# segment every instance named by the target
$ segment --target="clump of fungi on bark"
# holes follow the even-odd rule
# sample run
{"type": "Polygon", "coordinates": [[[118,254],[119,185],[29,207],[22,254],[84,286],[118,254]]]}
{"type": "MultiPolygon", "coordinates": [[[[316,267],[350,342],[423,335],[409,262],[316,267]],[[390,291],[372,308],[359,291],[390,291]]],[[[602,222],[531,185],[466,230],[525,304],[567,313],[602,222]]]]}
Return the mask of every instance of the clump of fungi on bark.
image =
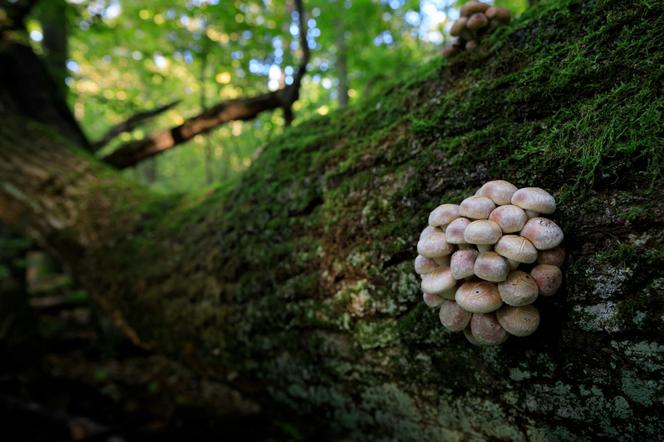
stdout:
{"type": "Polygon", "coordinates": [[[510,11],[504,8],[494,7],[484,3],[475,1],[471,1],[464,4],[460,10],[460,18],[455,21],[451,27],[450,33],[454,38],[452,42],[442,50],[445,57],[451,57],[464,50],[472,50],[477,47],[481,38],[498,27],[509,23],[511,19],[511,15],[510,11]]]}
{"type": "Polygon", "coordinates": [[[464,199],[460,204],[443,204],[433,210],[417,244],[418,255],[415,261],[415,270],[420,275],[424,302],[431,307],[439,307],[439,320],[449,331],[462,331],[470,342],[477,345],[494,345],[503,343],[510,335],[522,337],[532,334],[540,324],[540,313],[533,304],[539,296],[550,296],[556,293],[562,282],[561,267],[565,258],[565,252],[561,245],[564,233],[555,222],[545,216],[553,213],[557,207],[554,197],[543,189],[535,187],[519,188],[504,180],[486,182],[473,196],[464,199]]]}

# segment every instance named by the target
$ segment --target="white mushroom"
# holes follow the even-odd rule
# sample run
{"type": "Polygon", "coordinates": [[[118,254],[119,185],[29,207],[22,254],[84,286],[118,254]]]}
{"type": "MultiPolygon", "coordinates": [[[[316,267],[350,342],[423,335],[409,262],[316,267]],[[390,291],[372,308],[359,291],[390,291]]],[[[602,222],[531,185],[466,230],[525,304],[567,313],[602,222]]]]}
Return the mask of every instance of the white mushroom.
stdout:
{"type": "Polygon", "coordinates": [[[438,268],[440,266],[433,259],[425,257],[421,255],[418,255],[415,260],[414,265],[416,273],[420,274],[420,275],[424,274],[429,273],[438,268]]]}
{"type": "Polygon", "coordinates": [[[487,281],[496,282],[504,281],[507,277],[510,269],[507,261],[504,257],[494,252],[488,251],[480,253],[475,261],[474,268],[474,274],[480,278],[487,281]]]}
{"type": "Polygon", "coordinates": [[[471,219],[487,219],[492,210],[495,208],[494,202],[489,198],[481,196],[472,196],[463,200],[459,206],[459,215],[471,219]]]}
{"type": "Polygon", "coordinates": [[[550,296],[556,293],[562,284],[562,273],[559,267],[546,264],[539,264],[531,270],[530,274],[537,284],[539,289],[539,293],[543,296],[550,296]]]}
{"type": "Polygon", "coordinates": [[[447,226],[446,231],[446,237],[447,241],[451,244],[467,244],[464,238],[464,233],[466,228],[471,222],[466,218],[461,217],[454,220],[447,226]]]}
{"type": "Polygon", "coordinates": [[[492,221],[488,220],[479,220],[471,222],[465,229],[464,236],[465,242],[473,244],[486,245],[495,244],[501,237],[502,231],[499,225],[492,221]]]}
{"type": "Polygon", "coordinates": [[[478,191],[476,195],[488,197],[497,205],[505,205],[510,204],[512,196],[518,189],[517,187],[505,180],[495,180],[485,183],[478,191]]]}
{"type": "Polygon", "coordinates": [[[521,306],[529,304],[535,301],[538,296],[538,286],[536,282],[528,273],[516,270],[510,273],[505,281],[498,284],[498,288],[501,298],[505,304],[513,306],[521,306]]]}
{"type": "Polygon", "coordinates": [[[527,239],[517,235],[504,235],[499,240],[494,248],[495,252],[507,258],[520,263],[533,263],[537,258],[537,251],[533,245],[527,239]]]}
{"type": "Polygon", "coordinates": [[[532,305],[528,305],[520,307],[516,307],[505,305],[496,312],[496,317],[500,325],[510,334],[521,337],[528,336],[535,332],[540,323],[540,315],[538,309],[532,305]]]}
{"type": "Polygon", "coordinates": [[[459,206],[455,204],[444,204],[439,206],[430,213],[428,221],[430,226],[434,226],[438,227],[447,225],[448,224],[459,216],[459,206]]]}
{"type": "Polygon", "coordinates": [[[523,237],[527,238],[538,250],[546,250],[551,249],[559,245],[562,241],[564,237],[562,230],[555,222],[547,218],[536,217],[529,220],[526,223],[520,233],[523,237]]]}
{"type": "Polygon", "coordinates": [[[556,208],[555,198],[543,189],[535,187],[529,187],[517,190],[512,197],[511,203],[524,209],[546,214],[550,214],[554,212],[556,208]]]}
{"type": "Polygon", "coordinates": [[[524,226],[528,219],[524,210],[514,205],[509,204],[500,206],[493,210],[489,216],[489,220],[496,222],[504,233],[512,233],[519,232],[524,226]]]}
{"type": "Polygon", "coordinates": [[[464,310],[453,301],[448,301],[446,300],[441,303],[439,314],[439,318],[443,326],[444,326],[451,331],[460,331],[467,327],[470,321],[472,314],[464,310]]]}
{"type": "Polygon", "coordinates": [[[430,273],[422,275],[422,279],[421,288],[423,292],[439,295],[452,288],[456,285],[456,281],[453,277],[449,268],[439,268],[430,273]]]}
{"type": "Polygon", "coordinates": [[[423,300],[426,305],[430,307],[436,307],[442,304],[444,300],[443,297],[437,294],[434,294],[423,292],[423,300]]]}
{"type": "Polygon", "coordinates": [[[470,327],[472,335],[480,344],[487,345],[495,345],[503,343],[509,336],[505,329],[499,323],[494,313],[490,313],[488,314],[473,314],[470,323],[470,327]]]}
{"type": "Polygon", "coordinates": [[[459,306],[468,311],[474,313],[487,313],[497,310],[503,304],[497,288],[495,284],[483,281],[464,282],[457,290],[455,296],[455,300],[459,306]]]}
{"type": "Polygon", "coordinates": [[[417,250],[419,254],[428,258],[435,258],[451,254],[454,249],[453,246],[446,241],[445,235],[442,231],[438,231],[429,234],[420,239],[417,245],[417,250]]]}
{"type": "Polygon", "coordinates": [[[465,250],[458,250],[453,253],[451,257],[450,267],[453,277],[458,280],[467,278],[474,275],[474,269],[475,261],[479,253],[473,249],[467,249],[465,250]]]}

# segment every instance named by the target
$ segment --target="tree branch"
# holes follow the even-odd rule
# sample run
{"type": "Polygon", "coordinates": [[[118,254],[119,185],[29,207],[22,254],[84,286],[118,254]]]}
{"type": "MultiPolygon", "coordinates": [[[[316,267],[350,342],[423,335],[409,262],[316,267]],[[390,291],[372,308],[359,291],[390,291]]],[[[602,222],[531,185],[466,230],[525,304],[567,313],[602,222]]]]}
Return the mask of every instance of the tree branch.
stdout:
{"type": "Polygon", "coordinates": [[[150,135],[140,140],[129,142],[121,146],[102,160],[119,169],[133,166],[146,159],[161,153],[189,140],[197,135],[206,133],[219,126],[232,121],[252,120],[263,112],[281,108],[285,110],[285,118],[287,125],[293,120],[292,105],[299,97],[299,92],[303,76],[305,75],[310,58],[310,49],[307,42],[307,36],[306,17],[302,0],[295,0],[302,53],[302,57],[292,84],[279,90],[251,97],[231,100],[219,103],[195,116],[188,119],[182,124],[150,135]]]}
{"type": "Polygon", "coordinates": [[[171,109],[179,104],[182,100],[176,100],[162,106],[149,110],[136,113],[127,119],[109,129],[100,139],[92,143],[92,150],[96,151],[100,149],[122,133],[131,131],[133,130],[145,122],[171,109]]]}

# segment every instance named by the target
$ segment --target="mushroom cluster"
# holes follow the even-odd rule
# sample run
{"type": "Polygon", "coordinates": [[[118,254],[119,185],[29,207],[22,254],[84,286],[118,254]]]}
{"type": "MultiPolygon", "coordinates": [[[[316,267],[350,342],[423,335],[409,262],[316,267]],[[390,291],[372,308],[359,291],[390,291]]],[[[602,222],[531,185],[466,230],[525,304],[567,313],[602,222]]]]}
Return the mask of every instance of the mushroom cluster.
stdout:
{"type": "Polygon", "coordinates": [[[455,21],[451,27],[450,34],[455,37],[452,42],[442,50],[445,57],[450,57],[455,55],[463,50],[472,50],[477,47],[481,38],[489,32],[501,25],[508,24],[511,19],[511,15],[510,11],[504,8],[494,7],[484,3],[475,1],[471,1],[464,4],[460,10],[460,18],[455,21]]]}
{"type": "Polygon", "coordinates": [[[415,261],[415,271],[420,275],[424,302],[431,307],[440,307],[439,320],[449,331],[463,331],[468,340],[475,345],[502,344],[510,335],[527,337],[536,330],[540,322],[540,313],[533,303],[539,296],[550,296],[556,293],[562,282],[561,268],[566,253],[560,245],[563,239],[563,232],[555,222],[543,216],[552,214],[556,208],[555,198],[543,189],[535,187],[519,188],[504,180],[486,182],[473,196],[464,199],[460,204],[443,204],[433,210],[417,244],[418,255],[415,261]]]}

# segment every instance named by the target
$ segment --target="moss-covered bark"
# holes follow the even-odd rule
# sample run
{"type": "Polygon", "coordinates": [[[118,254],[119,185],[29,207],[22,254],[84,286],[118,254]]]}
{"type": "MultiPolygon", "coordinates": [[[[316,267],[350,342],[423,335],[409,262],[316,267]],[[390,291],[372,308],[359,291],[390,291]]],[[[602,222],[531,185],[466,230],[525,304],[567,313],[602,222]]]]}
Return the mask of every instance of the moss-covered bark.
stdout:
{"type": "MultiPolygon", "coordinates": [[[[661,172],[663,161],[664,7],[655,1],[562,1],[544,2],[482,44],[480,50],[447,63],[439,60],[353,108],[303,124],[267,146],[250,170],[235,184],[199,196],[166,199],[133,189],[96,166],[86,166],[85,173],[102,179],[76,181],[78,209],[40,236],[55,248],[79,244],[76,253],[65,254],[76,274],[135,339],[179,359],[206,375],[227,380],[249,395],[270,399],[361,440],[454,440],[459,439],[554,440],[655,438],[664,431],[664,333],[664,220],[661,172]],[[458,202],[489,178],[505,178],[520,186],[537,185],[553,191],[561,204],[555,217],[567,234],[566,282],[559,295],[539,302],[544,321],[535,336],[510,340],[500,348],[472,348],[460,334],[450,334],[439,325],[436,312],[421,304],[418,281],[412,269],[416,240],[430,210],[441,202],[458,202]]],[[[51,189],[45,182],[25,181],[21,195],[45,191],[59,206],[70,198],[51,189]]],[[[37,128],[20,125],[0,130],[19,144],[24,137],[47,138],[37,128]]],[[[29,223],[34,222],[35,208],[17,199],[29,223]]],[[[16,180],[6,167],[0,174],[3,184],[16,180]]],[[[72,164],[89,164],[84,157],[70,157],[72,164]]]]}

